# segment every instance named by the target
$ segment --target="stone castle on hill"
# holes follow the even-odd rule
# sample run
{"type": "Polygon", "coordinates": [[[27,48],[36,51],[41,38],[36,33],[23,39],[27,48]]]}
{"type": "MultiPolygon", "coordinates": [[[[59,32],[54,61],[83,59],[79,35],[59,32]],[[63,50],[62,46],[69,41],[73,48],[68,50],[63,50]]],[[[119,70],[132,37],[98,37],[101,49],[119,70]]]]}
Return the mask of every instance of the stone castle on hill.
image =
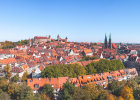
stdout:
{"type": "Polygon", "coordinates": [[[34,44],[34,45],[47,43],[48,42],[56,41],[63,42],[67,42],[68,40],[67,36],[65,39],[63,39],[59,36],[61,35],[57,35],[57,39],[52,39],[50,35],[47,37],[35,36],[33,40],[33,42],[30,38],[29,41],[30,45],[34,44]]]}

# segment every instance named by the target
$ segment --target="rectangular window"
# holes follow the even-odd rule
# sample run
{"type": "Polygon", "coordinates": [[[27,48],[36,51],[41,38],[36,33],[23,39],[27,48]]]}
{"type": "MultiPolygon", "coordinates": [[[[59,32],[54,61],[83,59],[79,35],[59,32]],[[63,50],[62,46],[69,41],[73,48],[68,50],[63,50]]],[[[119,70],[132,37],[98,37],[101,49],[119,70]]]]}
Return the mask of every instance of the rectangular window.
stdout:
{"type": "Polygon", "coordinates": [[[39,84],[34,84],[34,88],[38,88],[37,89],[39,88],[39,84]]]}

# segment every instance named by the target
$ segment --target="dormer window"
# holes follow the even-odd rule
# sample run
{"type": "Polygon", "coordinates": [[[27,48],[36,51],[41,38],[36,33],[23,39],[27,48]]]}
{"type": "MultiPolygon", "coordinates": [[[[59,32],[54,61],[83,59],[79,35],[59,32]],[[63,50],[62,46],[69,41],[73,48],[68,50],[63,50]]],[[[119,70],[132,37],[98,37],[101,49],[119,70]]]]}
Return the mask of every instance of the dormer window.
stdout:
{"type": "Polygon", "coordinates": [[[32,82],[32,80],[29,81],[32,82]]]}

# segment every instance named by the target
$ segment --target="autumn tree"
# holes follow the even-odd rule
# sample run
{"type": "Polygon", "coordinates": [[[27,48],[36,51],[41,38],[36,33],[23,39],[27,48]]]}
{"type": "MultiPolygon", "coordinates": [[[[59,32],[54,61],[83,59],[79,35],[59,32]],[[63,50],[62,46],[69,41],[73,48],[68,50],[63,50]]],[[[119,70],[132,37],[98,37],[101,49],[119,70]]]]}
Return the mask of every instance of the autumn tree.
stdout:
{"type": "Polygon", "coordinates": [[[7,90],[8,85],[8,81],[4,78],[0,78],[0,89],[2,89],[2,91],[6,92],[7,90]]]}
{"type": "Polygon", "coordinates": [[[102,86],[96,85],[93,83],[91,83],[86,85],[82,88],[88,91],[87,92],[89,95],[91,100],[97,100],[95,99],[101,100],[105,100],[107,96],[107,93],[102,86]]]}
{"type": "Polygon", "coordinates": [[[41,99],[44,100],[51,100],[49,96],[48,97],[45,93],[41,93],[41,99]]]}
{"type": "Polygon", "coordinates": [[[109,84],[108,88],[109,88],[110,91],[111,89],[112,94],[118,96],[120,96],[121,92],[123,88],[126,84],[126,81],[114,81],[110,84],[109,84]]]}
{"type": "Polygon", "coordinates": [[[16,74],[12,79],[13,82],[16,82],[20,80],[19,74],[16,74]]]}
{"type": "Polygon", "coordinates": [[[4,71],[6,74],[6,78],[9,79],[10,79],[10,78],[12,75],[10,71],[11,71],[10,65],[8,64],[4,67],[4,71]]]}
{"type": "Polygon", "coordinates": [[[115,100],[113,95],[111,94],[110,93],[107,97],[107,100],[115,100]]]}
{"type": "Polygon", "coordinates": [[[126,85],[122,90],[121,92],[121,96],[126,100],[134,100],[133,91],[131,87],[130,89],[130,87],[126,85]]]}
{"type": "Polygon", "coordinates": [[[29,73],[25,72],[22,77],[22,81],[27,81],[28,75],[28,74],[29,73]]]}
{"type": "Polygon", "coordinates": [[[123,100],[125,99],[121,96],[119,96],[118,100],[123,100]]]}

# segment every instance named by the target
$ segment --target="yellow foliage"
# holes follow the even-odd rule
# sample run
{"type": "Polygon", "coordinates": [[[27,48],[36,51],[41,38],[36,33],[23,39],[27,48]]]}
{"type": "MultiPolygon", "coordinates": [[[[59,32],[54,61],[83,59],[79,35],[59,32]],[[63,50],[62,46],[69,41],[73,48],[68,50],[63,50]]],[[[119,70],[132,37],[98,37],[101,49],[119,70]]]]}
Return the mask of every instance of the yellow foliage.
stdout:
{"type": "Polygon", "coordinates": [[[3,78],[1,78],[0,81],[0,87],[2,87],[8,84],[7,80],[3,78]]]}
{"type": "Polygon", "coordinates": [[[13,95],[14,93],[19,87],[19,85],[14,83],[10,83],[12,84],[9,84],[8,88],[8,92],[11,96],[12,93],[13,95]]]}
{"type": "Polygon", "coordinates": [[[28,74],[29,73],[25,72],[22,77],[22,80],[25,81],[27,80],[28,74]]]}
{"type": "Polygon", "coordinates": [[[119,96],[118,100],[123,100],[125,99],[121,96],[119,96]]]}
{"type": "Polygon", "coordinates": [[[51,100],[46,94],[42,93],[41,92],[41,96],[42,100],[51,100]]]}
{"type": "Polygon", "coordinates": [[[125,99],[123,100],[134,100],[133,92],[132,88],[131,88],[127,86],[125,86],[121,92],[121,96],[125,99]]]}
{"type": "Polygon", "coordinates": [[[107,97],[107,100],[115,100],[113,95],[111,94],[110,93],[107,97]]]}
{"type": "Polygon", "coordinates": [[[85,88],[92,99],[95,99],[97,96],[98,98],[98,96],[100,92],[99,92],[97,87],[94,83],[91,83],[86,85],[85,84],[85,88]]]}
{"type": "Polygon", "coordinates": [[[4,71],[8,73],[9,72],[11,71],[10,65],[8,64],[4,67],[4,71]]]}

